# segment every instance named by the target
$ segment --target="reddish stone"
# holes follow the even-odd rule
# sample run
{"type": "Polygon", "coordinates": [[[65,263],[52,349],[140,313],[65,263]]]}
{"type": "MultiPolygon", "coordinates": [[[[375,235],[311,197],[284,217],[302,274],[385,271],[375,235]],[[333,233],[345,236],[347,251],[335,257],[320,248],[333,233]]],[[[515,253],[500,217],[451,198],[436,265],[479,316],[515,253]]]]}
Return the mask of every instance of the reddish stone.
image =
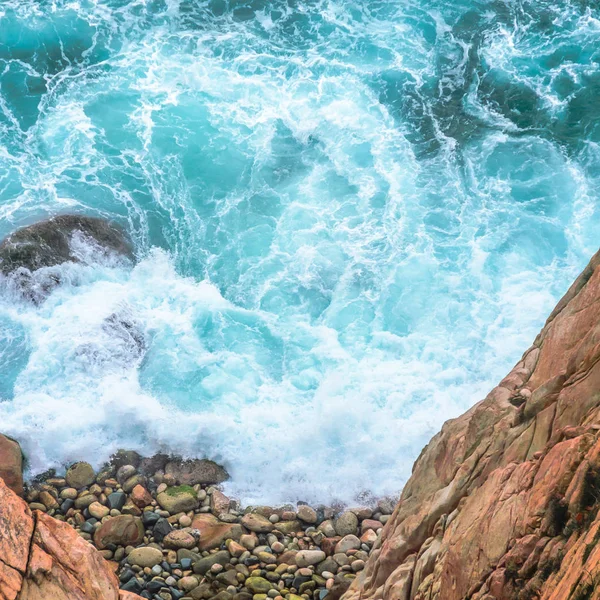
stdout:
{"type": "Polygon", "coordinates": [[[480,402],[463,415],[446,423],[418,457],[410,478],[365,567],[347,590],[343,600],[394,600],[404,598],[449,600],[505,598],[514,595],[516,587],[543,600],[561,600],[590,592],[582,573],[600,573],[600,517],[593,512],[599,485],[600,448],[600,251],[557,305],[535,341],[507,376],[480,402]]]}
{"type": "Polygon", "coordinates": [[[17,496],[0,479],[0,600],[119,600],[141,600],[136,596],[119,596],[119,582],[113,571],[113,564],[107,562],[93,546],[81,538],[72,527],[39,511],[32,514],[24,501],[17,496]]]}
{"type": "Polygon", "coordinates": [[[0,560],[7,566],[24,574],[27,565],[30,543],[34,527],[34,521],[30,510],[25,502],[20,498],[0,479],[0,560]]]}
{"type": "Polygon", "coordinates": [[[15,600],[22,586],[22,576],[20,572],[6,565],[0,560],[0,600],[15,600]]]}
{"type": "Polygon", "coordinates": [[[374,543],[377,539],[377,535],[375,531],[371,529],[368,529],[368,530],[364,532],[362,536],[360,538],[361,543],[364,543],[370,545],[374,543]]]}
{"type": "Polygon", "coordinates": [[[362,521],[361,526],[361,533],[363,533],[368,530],[372,530],[376,531],[384,526],[383,525],[380,521],[370,519],[366,519],[362,521]]]}
{"type": "Polygon", "coordinates": [[[211,496],[210,504],[212,512],[217,515],[228,512],[231,504],[231,500],[221,492],[215,489],[211,496]]]}
{"type": "Polygon", "coordinates": [[[320,546],[323,551],[327,556],[331,556],[335,552],[335,548],[338,542],[342,539],[341,536],[337,536],[333,537],[327,537],[322,539],[320,546]]]}
{"type": "Polygon", "coordinates": [[[200,537],[198,542],[198,546],[201,551],[206,551],[220,546],[225,540],[230,539],[238,541],[243,533],[242,527],[236,523],[226,523],[219,521],[213,514],[202,513],[194,517],[192,524],[192,529],[197,529],[200,533],[200,537]]]}
{"type": "Polygon", "coordinates": [[[296,564],[295,559],[297,552],[296,550],[289,550],[284,552],[277,557],[277,564],[281,564],[294,565],[296,564]]]}
{"type": "Polygon", "coordinates": [[[101,526],[96,531],[94,535],[94,541],[96,546],[100,549],[105,549],[108,544],[114,544],[124,546],[137,546],[143,541],[144,533],[144,528],[140,518],[128,515],[119,515],[121,516],[112,517],[103,522],[101,526]]]}
{"type": "Polygon", "coordinates": [[[144,486],[137,484],[133,489],[130,495],[131,501],[137,506],[142,509],[151,504],[153,499],[149,492],[148,492],[144,486]]]}

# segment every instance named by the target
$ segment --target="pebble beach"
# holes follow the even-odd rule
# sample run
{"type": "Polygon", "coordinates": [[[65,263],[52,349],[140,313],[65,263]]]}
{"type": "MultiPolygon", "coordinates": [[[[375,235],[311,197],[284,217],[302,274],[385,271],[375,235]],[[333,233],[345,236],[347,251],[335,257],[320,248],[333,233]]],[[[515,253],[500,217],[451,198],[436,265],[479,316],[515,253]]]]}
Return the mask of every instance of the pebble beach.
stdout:
{"type": "Polygon", "coordinates": [[[32,510],[40,510],[72,526],[82,538],[95,546],[114,568],[122,589],[153,600],[295,600],[319,600],[339,598],[362,569],[394,507],[394,498],[381,499],[371,507],[313,506],[300,502],[282,506],[244,506],[224,493],[222,484],[228,479],[227,471],[212,461],[175,459],[162,455],[144,459],[135,452],[119,452],[106,467],[96,471],[89,463],[81,462],[70,465],[63,477],[51,472],[26,485],[26,498],[32,510]]]}

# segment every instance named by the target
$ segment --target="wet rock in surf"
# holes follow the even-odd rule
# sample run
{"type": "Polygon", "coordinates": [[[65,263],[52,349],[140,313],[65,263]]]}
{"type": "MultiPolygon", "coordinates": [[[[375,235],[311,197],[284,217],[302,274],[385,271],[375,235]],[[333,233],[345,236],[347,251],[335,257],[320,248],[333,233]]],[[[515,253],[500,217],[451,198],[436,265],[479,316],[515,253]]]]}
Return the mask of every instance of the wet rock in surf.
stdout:
{"type": "Polygon", "coordinates": [[[146,348],[146,342],[143,331],[141,326],[127,310],[120,313],[114,313],[105,319],[102,329],[122,346],[128,350],[131,355],[131,359],[136,359],[142,356],[146,348]]]}
{"type": "Polygon", "coordinates": [[[107,256],[111,253],[133,259],[132,245],[123,230],[114,224],[99,218],[76,215],[61,215],[44,221],[19,229],[5,239],[0,245],[0,271],[7,275],[19,268],[25,268],[31,271],[68,262],[81,262],[84,258],[73,243],[75,238],[80,237],[82,241],[89,241],[99,254],[107,256]]]}
{"type": "Polygon", "coordinates": [[[62,280],[61,272],[52,268],[65,263],[77,263],[92,264],[96,262],[115,262],[133,259],[133,248],[127,235],[119,226],[104,219],[79,215],[60,215],[50,219],[19,229],[0,242],[0,273],[10,276],[11,283],[15,290],[35,301],[43,300],[62,280]]]}

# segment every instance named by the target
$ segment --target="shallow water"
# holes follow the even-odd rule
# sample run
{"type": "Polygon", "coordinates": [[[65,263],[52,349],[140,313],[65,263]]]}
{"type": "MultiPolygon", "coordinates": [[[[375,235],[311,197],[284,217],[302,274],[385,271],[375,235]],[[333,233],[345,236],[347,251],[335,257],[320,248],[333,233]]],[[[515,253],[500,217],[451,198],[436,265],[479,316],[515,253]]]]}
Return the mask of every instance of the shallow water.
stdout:
{"type": "Polygon", "coordinates": [[[98,464],[116,449],[172,450],[224,462],[233,477],[228,489],[249,501],[352,501],[364,489],[378,495],[400,491],[421,448],[448,418],[457,416],[479,399],[510,369],[533,339],[554,304],[597,248],[600,142],[600,8],[597,2],[501,2],[379,1],[3,0],[0,4],[0,238],[21,226],[60,212],[79,212],[117,220],[136,242],[137,265],[89,262],[60,267],[65,282],[39,307],[17,299],[4,279],[0,284],[0,430],[22,440],[33,473],[80,458],[98,464]]]}

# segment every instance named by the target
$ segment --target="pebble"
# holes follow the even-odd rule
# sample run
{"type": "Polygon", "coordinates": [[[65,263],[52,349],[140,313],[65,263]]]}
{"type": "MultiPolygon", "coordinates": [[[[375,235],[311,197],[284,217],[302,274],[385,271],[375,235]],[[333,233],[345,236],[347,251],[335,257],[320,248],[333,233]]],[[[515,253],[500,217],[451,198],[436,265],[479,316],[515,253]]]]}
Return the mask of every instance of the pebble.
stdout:
{"type": "Polygon", "coordinates": [[[151,568],[161,563],[163,556],[161,551],[156,548],[148,547],[135,548],[129,555],[128,558],[128,563],[142,567],[147,567],[151,568]]]}
{"type": "Polygon", "coordinates": [[[191,576],[187,576],[181,578],[178,583],[178,588],[184,591],[188,592],[192,590],[198,586],[199,580],[195,577],[191,576]]]}
{"type": "Polygon", "coordinates": [[[256,548],[258,541],[256,535],[247,534],[243,534],[240,538],[240,544],[250,551],[254,550],[256,548]]]}
{"type": "Polygon", "coordinates": [[[352,571],[357,572],[363,570],[365,566],[365,562],[362,560],[355,560],[355,561],[351,563],[352,571]]]}
{"type": "Polygon", "coordinates": [[[78,494],[77,490],[74,488],[64,488],[60,493],[60,497],[64,499],[69,499],[73,500],[77,498],[78,494]]]}
{"type": "Polygon", "coordinates": [[[305,567],[309,565],[313,565],[325,560],[326,556],[325,552],[321,550],[304,550],[298,552],[295,558],[297,566],[301,567],[305,567]]]}
{"type": "Polygon", "coordinates": [[[88,506],[88,510],[90,515],[95,518],[100,520],[105,517],[109,515],[110,511],[108,507],[104,506],[98,502],[94,502],[88,506]]]}
{"type": "Polygon", "coordinates": [[[190,527],[192,523],[192,519],[188,516],[186,515],[182,515],[179,519],[179,525],[184,528],[186,527],[190,527]]]}
{"type": "Polygon", "coordinates": [[[348,534],[341,539],[335,546],[335,553],[346,553],[351,550],[360,548],[361,544],[360,540],[356,536],[352,534],[348,534]]]}
{"type": "Polygon", "coordinates": [[[358,518],[354,513],[350,511],[346,511],[339,516],[334,522],[334,527],[337,534],[338,535],[343,537],[352,534],[356,534],[358,530],[358,518]]]}
{"type": "Polygon", "coordinates": [[[297,515],[299,519],[309,524],[313,524],[317,522],[317,514],[314,509],[307,505],[300,505],[297,510],[297,515]]]}

